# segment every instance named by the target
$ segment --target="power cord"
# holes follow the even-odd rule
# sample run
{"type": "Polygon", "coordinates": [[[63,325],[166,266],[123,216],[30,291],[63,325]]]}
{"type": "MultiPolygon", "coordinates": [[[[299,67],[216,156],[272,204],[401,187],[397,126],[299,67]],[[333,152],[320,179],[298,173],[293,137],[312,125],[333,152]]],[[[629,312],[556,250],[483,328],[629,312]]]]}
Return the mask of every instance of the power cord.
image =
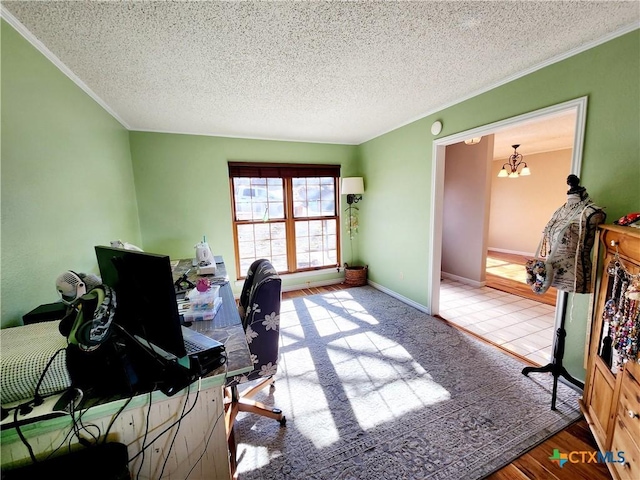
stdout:
{"type": "MultiPolygon", "coordinates": [[[[202,376],[198,376],[198,389],[196,393],[196,397],[192,406],[185,412],[183,407],[183,412],[178,420],[177,420],[167,427],[161,432],[147,445],[143,445],[142,449],[132,457],[129,459],[129,463],[136,459],[139,455],[144,455],[144,451],[152,445],[157,440],[173,427],[181,422],[195,407],[197,403],[201,389],[201,384],[202,376]]],[[[191,389],[191,385],[185,387],[187,390],[187,398],[185,401],[185,408],[186,406],[191,389]]],[[[224,361],[225,370],[224,374],[226,378],[228,370],[228,366],[225,354],[225,363],[224,361]]]]}
{"type": "Polygon", "coordinates": [[[27,449],[30,457],[33,463],[37,463],[38,461],[31,446],[22,431],[18,423],[18,414],[26,415],[33,410],[32,406],[39,406],[44,402],[44,398],[40,395],[39,390],[48,370],[55,359],[60,352],[65,351],[65,348],[61,348],[55,352],[49,360],[40,376],[35,388],[33,399],[20,404],[14,408],[14,412],[13,417],[16,431],[20,439],[27,449]]]}
{"type": "MultiPolygon", "coordinates": [[[[194,403],[189,410],[184,413],[181,417],[163,430],[147,445],[146,445],[137,453],[129,459],[129,464],[139,456],[157,440],[184,418],[192,411],[196,404],[199,396],[201,384],[199,380],[196,396],[194,403]]],[[[190,386],[187,387],[187,394],[189,396],[190,386]]]]}
{"type": "MultiPolygon", "coordinates": [[[[45,460],[49,459],[57,453],[68,440],[69,440],[69,449],[71,452],[71,446],[70,439],[71,435],[75,433],[73,426],[71,427],[67,433],[57,448],[56,448],[47,456],[45,460]]],[[[85,408],[87,409],[82,410],[79,415],[79,420],[89,409],[90,408],[85,408]]],[[[75,421],[74,417],[72,415],[72,421],[75,421]]]]}
{"type": "Polygon", "coordinates": [[[145,445],[147,438],[149,430],[149,426],[150,414],[152,403],[152,397],[153,389],[149,393],[149,399],[147,412],[145,426],[145,432],[142,443],[143,447],[141,451],[142,453],[142,458],[136,475],[136,479],[138,479],[140,475],[144,462],[145,457],[145,453],[144,453],[146,449],[145,445]]]}
{"type": "Polygon", "coordinates": [[[66,351],[66,348],[61,348],[54,353],[54,354],[49,360],[42,373],[36,386],[34,393],[33,405],[37,406],[41,405],[44,401],[43,397],[39,393],[40,388],[48,370],[55,359],[62,351],[66,351]]]}
{"type": "Polygon", "coordinates": [[[125,402],[112,418],[105,432],[105,434],[103,438],[103,444],[106,444],[110,431],[116,420],[129,404],[132,400],[134,395],[130,395],[125,402]]]}
{"type": "Polygon", "coordinates": [[[16,433],[17,431],[19,437],[23,443],[26,447],[29,453],[29,455],[33,463],[37,463],[38,461],[35,456],[35,455],[31,446],[27,440],[24,436],[18,424],[17,423],[17,417],[19,409],[17,407],[14,411],[14,421],[16,424],[16,433]]]}
{"type": "Polygon", "coordinates": [[[97,425],[92,423],[86,425],[82,422],[82,418],[85,412],[86,414],[86,409],[79,414],[77,421],[75,418],[75,404],[76,403],[72,402],[71,407],[71,416],[73,420],[74,428],[74,432],[78,441],[81,445],[85,447],[89,447],[93,445],[98,444],[101,433],[101,429],[97,425]],[[85,431],[89,435],[93,438],[93,442],[80,435],[81,430],[85,431]],[[89,427],[95,428],[97,431],[97,436],[92,433],[89,429],[89,427]]]}
{"type": "MultiPolygon", "coordinates": [[[[147,445],[143,444],[143,448],[129,460],[129,463],[142,454],[143,456],[140,466],[140,469],[144,462],[144,451],[152,445],[157,440],[168,431],[176,425],[178,426],[172,440],[169,450],[165,453],[165,457],[159,478],[162,478],[169,456],[175,442],[181,422],[195,407],[197,403],[201,389],[202,376],[198,376],[198,388],[193,405],[185,412],[188,403],[190,391],[190,386],[187,387],[187,393],[181,414],[179,418],[160,433],[147,445]]],[[[214,424],[214,428],[209,435],[206,444],[208,445],[209,441],[218,422],[223,415],[224,417],[224,408],[214,424]]],[[[226,377],[228,370],[228,365],[226,355],[225,354],[224,371],[224,376],[226,377]]],[[[206,445],[204,450],[201,454],[196,463],[200,462],[206,451],[206,445]]],[[[189,476],[195,467],[195,463],[189,473],[189,476]]]]}
{"type": "MultiPolygon", "coordinates": [[[[72,419],[72,426],[58,447],[45,458],[49,458],[53,455],[68,441],[71,449],[71,434],[75,436],[80,444],[87,447],[98,443],[101,435],[101,429],[95,424],[82,424],[82,417],[90,408],[83,409],[76,420],[75,400],[70,402],[70,415],[72,419]],[[81,435],[81,431],[88,433],[93,438],[93,443],[81,435]],[[92,433],[89,428],[97,428],[97,436],[92,433]]],[[[157,440],[174,426],[178,425],[163,465],[160,478],[163,474],[169,454],[174,445],[181,422],[196,406],[201,389],[202,376],[198,376],[198,387],[193,405],[185,412],[189,400],[190,386],[187,386],[187,394],[180,417],[154,438],[149,444],[145,445],[148,434],[150,410],[152,403],[151,392],[149,392],[149,407],[147,413],[147,419],[145,435],[143,441],[143,448],[129,460],[129,463],[142,454],[143,456],[137,476],[139,477],[144,460],[145,451],[157,440]]],[[[16,432],[28,451],[33,464],[38,462],[31,446],[21,430],[17,420],[18,414],[28,414],[31,410],[31,405],[38,406],[42,404],[44,400],[39,391],[47,371],[55,359],[66,348],[61,348],[50,358],[38,381],[34,393],[34,398],[15,407],[14,408],[14,420],[16,432]]],[[[111,420],[105,432],[103,443],[107,442],[108,435],[115,421],[133,399],[131,395],[111,420]]],[[[207,445],[220,418],[224,414],[224,410],[216,420],[214,427],[207,440],[207,445]]],[[[136,339],[120,326],[114,323],[120,330],[137,343],[136,339]]],[[[225,377],[229,367],[225,359],[225,377]]],[[[196,464],[201,460],[206,450],[207,446],[199,458],[196,464]]],[[[189,471],[190,475],[194,467],[189,471]]],[[[157,357],[156,361],[161,362],[157,357]]]]}
{"type": "Polygon", "coordinates": [[[185,478],[187,480],[195,468],[202,459],[207,450],[210,441],[218,423],[222,417],[224,417],[225,413],[223,408],[221,412],[216,419],[210,432],[206,442],[203,450],[200,456],[197,460],[192,466],[185,478]]]}
{"type": "MultiPolygon", "coordinates": [[[[207,450],[209,442],[212,437],[213,433],[215,430],[217,425],[221,418],[225,416],[224,399],[223,400],[221,408],[222,408],[221,412],[216,419],[210,432],[206,442],[203,450],[200,456],[192,466],[185,478],[187,480],[197,465],[199,464],[207,450]]],[[[226,379],[228,371],[228,364],[225,359],[225,370],[224,375],[226,379]]]]}
{"type": "MultiPolygon", "coordinates": [[[[76,435],[80,444],[86,447],[90,447],[98,444],[101,435],[99,432],[98,434],[98,438],[90,432],[88,432],[96,442],[92,443],[82,437],[78,437],[79,433],[79,429],[75,425],[78,421],[82,426],[82,428],[86,430],[87,426],[82,423],[82,417],[88,412],[91,407],[88,407],[79,413],[77,420],[75,418],[75,410],[71,412],[72,418],[74,423],[60,443],[45,459],[46,460],[52,458],[68,441],[68,447],[70,454],[72,445],[71,443],[72,435],[76,435]]],[[[109,433],[116,420],[133,399],[133,396],[130,396],[115,414],[112,418],[103,436],[102,445],[107,443],[109,433]]],[[[96,399],[95,405],[101,404],[106,397],[96,399]]],[[[98,432],[101,430],[94,424],[87,424],[98,429],[98,432]]]]}
{"type": "MultiPolygon", "coordinates": [[[[189,396],[187,391],[187,395],[185,397],[185,401],[183,405],[182,411],[170,445],[168,450],[165,454],[165,458],[158,478],[162,478],[169,456],[174,444],[181,425],[181,421],[184,417],[184,413],[188,404],[189,396]]],[[[198,392],[200,389],[200,384],[201,380],[199,378],[199,383],[198,392]]]]}

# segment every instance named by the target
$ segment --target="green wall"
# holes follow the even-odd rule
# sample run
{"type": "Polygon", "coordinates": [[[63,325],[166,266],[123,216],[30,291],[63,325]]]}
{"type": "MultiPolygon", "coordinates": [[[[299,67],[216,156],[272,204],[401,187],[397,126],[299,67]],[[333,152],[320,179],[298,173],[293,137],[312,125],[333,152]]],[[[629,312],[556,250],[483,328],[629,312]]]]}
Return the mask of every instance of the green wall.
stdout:
{"type": "MultiPolygon", "coordinates": [[[[640,210],[640,153],[639,34],[638,30],[357,146],[268,141],[136,132],[129,132],[3,21],[2,26],[2,158],[1,173],[2,225],[2,326],[15,325],[24,313],[39,304],[57,300],[54,284],[57,275],[67,269],[96,272],[93,246],[118,238],[175,257],[192,257],[194,246],[205,234],[215,253],[224,255],[234,279],[233,244],[227,161],[304,162],[342,164],[342,176],[364,175],[366,190],[360,208],[359,232],[353,241],[354,263],[369,264],[369,279],[419,304],[429,306],[427,285],[432,155],[431,125],[437,118],[444,123],[442,137],[586,95],[589,99],[581,179],[596,203],[606,208],[609,222],[630,211],[640,210]]],[[[577,296],[573,322],[568,325],[567,365],[573,374],[583,379],[582,361],[589,296],[577,296]]],[[[334,272],[302,280],[312,282],[338,277],[334,272]]],[[[346,259],[351,255],[343,224],[343,253],[346,259]]]]}
{"type": "Polygon", "coordinates": [[[41,304],[59,300],[55,287],[56,276],[68,269],[80,272],[95,273],[97,269],[93,247],[120,238],[135,243],[139,242],[140,235],[127,130],[12,28],[2,20],[1,31],[2,108],[1,113],[2,142],[1,147],[1,322],[3,327],[20,324],[22,315],[41,304]]]}
{"type": "MultiPolygon", "coordinates": [[[[637,30],[623,36],[412,123],[361,145],[362,169],[367,184],[367,193],[361,207],[359,246],[362,258],[369,264],[369,276],[371,280],[422,305],[428,305],[428,290],[427,277],[430,266],[427,250],[430,242],[429,219],[431,191],[432,147],[431,123],[440,119],[444,126],[439,138],[587,95],[588,106],[581,179],[595,203],[604,207],[610,223],[627,212],[640,210],[640,36],[637,30]]],[[[567,322],[568,344],[564,362],[573,375],[584,379],[584,371],[582,367],[589,295],[577,295],[573,322],[567,322]]],[[[566,189],[566,185],[548,187],[566,189]]]]}
{"type": "MultiPolygon", "coordinates": [[[[168,254],[173,258],[193,258],[194,247],[205,235],[213,253],[224,257],[229,275],[232,281],[238,277],[235,267],[229,179],[227,161],[254,161],[296,163],[341,164],[342,176],[356,175],[357,151],[356,146],[240,139],[206,136],[135,132],[130,132],[130,140],[143,243],[145,250],[168,254]]],[[[294,281],[285,277],[282,284],[286,285],[321,281],[339,277],[335,269],[327,273],[294,281]]],[[[232,283],[239,293],[240,287],[232,283]]]]}
{"type": "Polygon", "coordinates": [[[364,200],[359,203],[360,215],[358,242],[360,261],[369,265],[369,279],[422,305],[427,305],[426,275],[429,262],[428,252],[431,170],[429,159],[432,140],[422,122],[416,122],[365,143],[361,147],[362,170],[365,182],[364,200]]]}

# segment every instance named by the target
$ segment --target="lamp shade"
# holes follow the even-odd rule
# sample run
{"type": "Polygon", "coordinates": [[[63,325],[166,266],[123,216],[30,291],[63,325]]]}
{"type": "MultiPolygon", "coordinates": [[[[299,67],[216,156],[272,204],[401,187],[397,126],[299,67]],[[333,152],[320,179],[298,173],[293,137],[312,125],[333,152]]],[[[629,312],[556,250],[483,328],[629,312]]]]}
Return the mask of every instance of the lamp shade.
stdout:
{"type": "Polygon", "coordinates": [[[364,193],[364,185],[362,177],[348,177],[342,179],[342,184],[341,193],[347,195],[361,194],[364,193]]]}

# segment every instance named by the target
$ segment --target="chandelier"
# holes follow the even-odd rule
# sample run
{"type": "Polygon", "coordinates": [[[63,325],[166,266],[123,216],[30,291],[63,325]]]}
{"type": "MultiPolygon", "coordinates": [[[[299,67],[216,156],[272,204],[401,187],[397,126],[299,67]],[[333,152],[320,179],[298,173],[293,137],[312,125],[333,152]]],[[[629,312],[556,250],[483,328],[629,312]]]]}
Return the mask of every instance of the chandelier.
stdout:
{"type": "Polygon", "coordinates": [[[507,163],[503,164],[502,168],[497,176],[500,177],[517,178],[521,175],[526,176],[531,174],[530,170],[527,165],[523,160],[523,156],[517,152],[517,148],[521,145],[512,145],[512,148],[514,148],[514,152],[509,158],[507,163]],[[518,168],[522,165],[524,166],[518,174],[518,168]]]}

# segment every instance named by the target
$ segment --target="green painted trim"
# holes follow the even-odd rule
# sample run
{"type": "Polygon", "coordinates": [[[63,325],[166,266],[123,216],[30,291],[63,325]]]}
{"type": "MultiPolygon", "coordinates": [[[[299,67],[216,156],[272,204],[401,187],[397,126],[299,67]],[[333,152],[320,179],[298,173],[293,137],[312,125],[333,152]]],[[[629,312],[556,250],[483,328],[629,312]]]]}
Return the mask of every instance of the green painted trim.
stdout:
{"type": "MultiPolygon", "coordinates": [[[[65,415],[24,425],[20,427],[21,432],[27,439],[42,435],[50,432],[67,428],[71,426],[71,419],[70,415],[65,415]]],[[[117,413],[126,403],[128,399],[125,398],[94,406],[76,413],[76,418],[80,416],[85,423],[117,413]]],[[[224,386],[226,377],[224,373],[216,376],[203,378],[201,382],[200,391],[224,386]]],[[[134,396],[123,412],[143,407],[148,404],[149,394],[145,393],[134,396]]],[[[0,443],[5,444],[21,441],[15,428],[8,428],[0,431],[0,443]]],[[[187,394],[184,390],[170,397],[159,391],[154,391],[152,396],[153,402],[159,402],[187,394]]],[[[198,380],[189,386],[188,394],[192,396],[198,389],[198,380]]]]}

